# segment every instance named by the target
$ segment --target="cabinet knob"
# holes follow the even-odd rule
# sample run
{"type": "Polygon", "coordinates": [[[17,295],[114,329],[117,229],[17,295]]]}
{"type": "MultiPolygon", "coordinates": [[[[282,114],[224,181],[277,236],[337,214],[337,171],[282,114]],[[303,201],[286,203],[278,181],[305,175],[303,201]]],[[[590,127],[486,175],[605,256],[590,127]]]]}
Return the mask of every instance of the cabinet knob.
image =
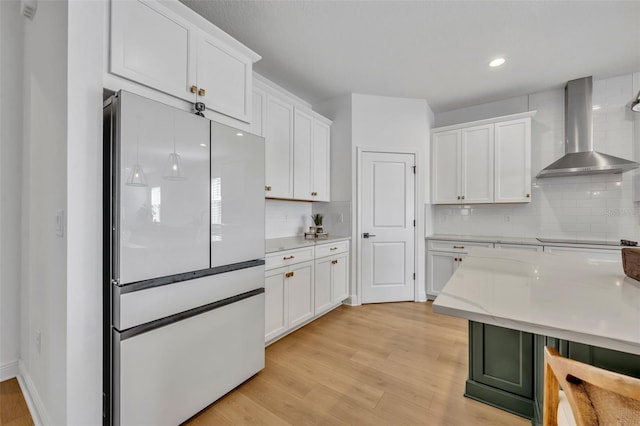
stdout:
{"type": "Polygon", "coordinates": [[[461,195],[461,199],[464,200],[465,198],[464,194],[462,197],[461,195]]]}
{"type": "Polygon", "coordinates": [[[463,260],[463,258],[459,258],[459,262],[462,262],[463,260]]]}
{"type": "Polygon", "coordinates": [[[458,259],[457,257],[456,257],[454,257],[454,261],[456,261],[457,263],[458,259]]]}
{"type": "Polygon", "coordinates": [[[317,192],[311,192],[312,197],[313,196],[317,196],[318,195],[317,192]]]}
{"type": "Polygon", "coordinates": [[[289,278],[294,276],[294,272],[289,272],[285,274],[285,278],[289,278]]]}
{"type": "Polygon", "coordinates": [[[287,256],[283,257],[283,260],[289,260],[294,259],[295,256],[291,255],[292,256],[287,256]]]}
{"type": "Polygon", "coordinates": [[[265,191],[271,191],[272,189],[272,187],[270,186],[265,186],[265,191]]]}
{"type": "Polygon", "coordinates": [[[528,192],[526,195],[526,198],[530,198],[530,194],[528,192]]]}
{"type": "Polygon", "coordinates": [[[339,263],[338,262],[338,260],[334,260],[330,263],[335,264],[339,263]]]}
{"type": "Polygon", "coordinates": [[[206,92],[205,93],[205,89],[201,88],[198,91],[198,95],[202,97],[204,97],[206,92]]]}
{"type": "Polygon", "coordinates": [[[460,200],[461,198],[461,196],[457,196],[457,199],[460,200]]]}
{"type": "Polygon", "coordinates": [[[190,92],[192,93],[196,93],[198,89],[197,86],[193,85],[190,88],[190,92]]]}

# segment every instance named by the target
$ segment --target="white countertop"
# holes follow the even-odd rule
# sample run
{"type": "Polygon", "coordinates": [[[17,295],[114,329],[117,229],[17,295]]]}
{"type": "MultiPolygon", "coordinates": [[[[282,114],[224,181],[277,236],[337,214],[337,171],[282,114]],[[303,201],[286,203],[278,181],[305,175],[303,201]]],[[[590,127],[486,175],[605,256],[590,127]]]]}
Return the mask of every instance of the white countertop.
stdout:
{"type": "Polygon", "coordinates": [[[621,262],[595,262],[576,255],[472,248],[465,260],[453,275],[433,304],[433,311],[484,323],[631,353],[640,355],[640,282],[625,276],[621,262]]]}
{"type": "Polygon", "coordinates": [[[265,252],[268,253],[299,248],[309,246],[347,240],[351,240],[350,236],[330,236],[328,238],[306,239],[301,236],[288,237],[269,239],[265,239],[265,252]]]}
{"type": "Polygon", "coordinates": [[[472,242],[485,242],[507,244],[515,244],[530,245],[545,246],[568,247],[596,249],[621,250],[622,246],[592,244],[562,243],[539,242],[536,238],[520,237],[494,236],[451,235],[450,234],[435,234],[425,238],[428,240],[440,240],[449,241],[472,242]]]}

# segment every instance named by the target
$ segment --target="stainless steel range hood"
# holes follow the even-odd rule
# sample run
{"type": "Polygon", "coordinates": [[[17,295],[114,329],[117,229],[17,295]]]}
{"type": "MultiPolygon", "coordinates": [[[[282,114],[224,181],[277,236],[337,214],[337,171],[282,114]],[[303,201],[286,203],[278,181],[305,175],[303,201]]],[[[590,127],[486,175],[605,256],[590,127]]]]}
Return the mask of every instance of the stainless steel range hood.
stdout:
{"type": "Polygon", "coordinates": [[[537,178],[583,175],[620,173],[640,167],[638,163],[598,152],[593,150],[592,111],[592,77],[587,77],[569,81],[565,87],[565,155],[539,172],[537,178]]]}

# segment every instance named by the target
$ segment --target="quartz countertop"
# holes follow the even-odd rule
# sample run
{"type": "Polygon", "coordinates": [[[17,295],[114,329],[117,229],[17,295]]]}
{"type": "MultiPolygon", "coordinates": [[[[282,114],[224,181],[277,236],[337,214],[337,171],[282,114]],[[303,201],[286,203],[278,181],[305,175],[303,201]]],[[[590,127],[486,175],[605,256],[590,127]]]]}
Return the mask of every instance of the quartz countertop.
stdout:
{"type": "Polygon", "coordinates": [[[469,254],[447,283],[433,304],[433,311],[484,323],[640,355],[640,282],[626,276],[623,271],[621,262],[607,261],[592,261],[570,254],[552,254],[541,252],[522,252],[514,250],[497,250],[482,248],[472,248],[469,254]]]}
{"type": "Polygon", "coordinates": [[[473,242],[485,242],[507,244],[515,244],[530,245],[545,246],[568,247],[596,249],[620,250],[622,246],[592,244],[566,243],[559,243],[539,242],[536,238],[522,237],[490,236],[453,235],[447,234],[435,234],[425,238],[428,240],[439,240],[450,241],[473,242]]]}
{"type": "Polygon", "coordinates": [[[327,243],[350,240],[350,236],[330,236],[328,238],[306,239],[301,236],[267,239],[265,241],[265,249],[266,253],[271,253],[280,251],[293,249],[327,243]]]}

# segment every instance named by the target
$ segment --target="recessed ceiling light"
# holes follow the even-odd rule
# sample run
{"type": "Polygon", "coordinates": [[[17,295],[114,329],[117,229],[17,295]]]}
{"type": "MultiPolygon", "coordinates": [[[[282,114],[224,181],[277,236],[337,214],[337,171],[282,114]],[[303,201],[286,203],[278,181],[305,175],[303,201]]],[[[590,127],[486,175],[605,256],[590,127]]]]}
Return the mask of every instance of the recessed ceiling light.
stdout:
{"type": "Polygon", "coordinates": [[[500,57],[501,58],[497,58],[491,61],[489,64],[490,67],[497,67],[503,65],[506,61],[505,59],[500,57]]]}
{"type": "Polygon", "coordinates": [[[200,146],[202,147],[206,147],[207,145],[203,143],[201,143],[200,146]]]}
{"type": "Polygon", "coordinates": [[[601,106],[599,105],[593,105],[592,108],[592,110],[597,110],[601,109],[601,106]]]}
{"type": "Polygon", "coordinates": [[[243,136],[243,133],[237,132],[239,133],[236,133],[237,136],[243,136]]]}

